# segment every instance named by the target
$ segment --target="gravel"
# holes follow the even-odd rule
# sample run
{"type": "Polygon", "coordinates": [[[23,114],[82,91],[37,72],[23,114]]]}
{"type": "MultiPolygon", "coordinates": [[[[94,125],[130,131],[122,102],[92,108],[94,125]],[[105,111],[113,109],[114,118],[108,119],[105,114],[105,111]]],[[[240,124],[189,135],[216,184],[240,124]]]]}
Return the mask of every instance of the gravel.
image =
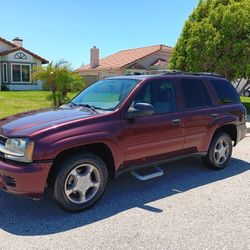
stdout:
{"type": "Polygon", "coordinates": [[[211,249],[246,250],[250,249],[250,138],[249,134],[234,150],[232,159],[227,169],[219,171],[208,170],[204,167],[199,159],[192,158],[165,165],[163,176],[144,182],[140,182],[128,174],[121,177],[111,182],[105,195],[98,205],[88,211],[77,214],[71,214],[63,211],[56,206],[47,193],[45,199],[40,201],[36,201],[8,195],[0,190],[0,249],[77,249],[200,249],[211,249]]]}

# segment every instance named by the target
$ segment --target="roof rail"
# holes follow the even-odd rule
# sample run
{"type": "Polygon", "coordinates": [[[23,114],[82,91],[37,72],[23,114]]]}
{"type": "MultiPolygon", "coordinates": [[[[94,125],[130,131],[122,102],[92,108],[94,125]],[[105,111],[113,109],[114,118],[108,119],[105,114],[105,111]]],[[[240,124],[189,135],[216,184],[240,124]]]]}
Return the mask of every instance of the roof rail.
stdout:
{"type": "Polygon", "coordinates": [[[162,75],[174,74],[185,73],[179,70],[165,70],[167,71],[163,71],[163,72],[159,74],[162,75]]]}
{"type": "Polygon", "coordinates": [[[216,73],[211,72],[213,73],[209,72],[186,72],[186,74],[197,75],[213,76],[216,77],[222,77],[222,76],[216,73]]]}
{"type": "Polygon", "coordinates": [[[214,73],[206,72],[185,72],[177,70],[169,70],[171,71],[167,71],[160,74],[162,75],[177,74],[193,75],[206,76],[220,77],[221,78],[222,76],[218,74],[214,73]]]}

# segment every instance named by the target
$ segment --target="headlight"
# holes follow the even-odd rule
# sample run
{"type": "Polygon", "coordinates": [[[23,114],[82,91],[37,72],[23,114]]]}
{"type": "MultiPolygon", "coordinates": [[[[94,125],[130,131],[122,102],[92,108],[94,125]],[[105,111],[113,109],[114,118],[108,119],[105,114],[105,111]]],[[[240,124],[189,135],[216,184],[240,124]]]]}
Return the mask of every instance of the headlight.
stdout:
{"type": "Polygon", "coordinates": [[[27,163],[32,162],[33,153],[34,149],[34,142],[28,139],[10,138],[12,139],[7,139],[5,146],[1,146],[0,144],[0,152],[4,153],[5,158],[21,162],[25,162],[27,163]]]}

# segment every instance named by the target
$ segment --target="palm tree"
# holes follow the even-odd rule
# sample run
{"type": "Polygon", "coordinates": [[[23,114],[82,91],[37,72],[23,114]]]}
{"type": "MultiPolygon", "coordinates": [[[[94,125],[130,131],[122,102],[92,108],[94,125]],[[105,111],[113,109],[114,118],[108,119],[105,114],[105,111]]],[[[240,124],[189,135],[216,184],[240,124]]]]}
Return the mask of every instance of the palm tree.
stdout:
{"type": "Polygon", "coordinates": [[[67,95],[69,91],[79,91],[83,89],[85,85],[82,77],[77,73],[73,71],[69,63],[65,61],[60,61],[56,63],[52,62],[45,66],[35,66],[32,75],[32,80],[39,80],[43,82],[47,88],[51,89],[51,96],[50,96],[53,101],[53,105],[57,107],[61,105],[67,101],[67,95]]]}

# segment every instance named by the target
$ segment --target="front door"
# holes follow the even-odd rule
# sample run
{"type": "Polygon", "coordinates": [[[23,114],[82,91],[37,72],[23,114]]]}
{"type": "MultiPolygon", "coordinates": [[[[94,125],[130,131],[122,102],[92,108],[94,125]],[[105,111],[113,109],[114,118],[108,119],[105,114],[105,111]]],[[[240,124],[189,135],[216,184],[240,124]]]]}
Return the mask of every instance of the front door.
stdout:
{"type": "Polygon", "coordinates": [[[147,84],[142,88],[141,88],[131,104],[132,107],[136,103],[143,102],[150,103],[154,108],[154,114],[150,116],[140,117],[136,118],[133,120],[123,120],[124,133],[122,137],[123,139],[124,150],[125,166],[138,165],[152,162],[160,160],[170,156],[176,156],[183,149],[184,143],[184,129],[181,114],[178,110],[176,89],[173,80],[167,79],[163,80],[156,80],[147,84]]]}

